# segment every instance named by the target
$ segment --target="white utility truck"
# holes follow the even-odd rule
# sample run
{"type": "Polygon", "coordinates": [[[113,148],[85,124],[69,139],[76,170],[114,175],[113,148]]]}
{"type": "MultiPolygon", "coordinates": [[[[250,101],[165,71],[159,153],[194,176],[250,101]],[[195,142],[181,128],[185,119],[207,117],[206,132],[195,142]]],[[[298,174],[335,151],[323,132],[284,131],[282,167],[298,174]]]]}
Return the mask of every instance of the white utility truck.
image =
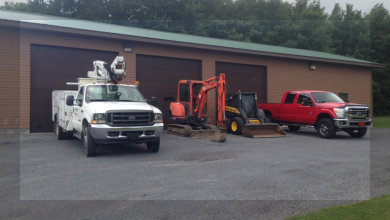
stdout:
{"type": "Polygon", "coordinates": [[[163,130],[162,112],[151,104],[147,103],[135,85],[117,84],[125,75],[125,65],[123,57],[118,56],[110,66],[103,61],[94,61],[94,71],[88,71],[88,78],[79,78],[77,83],[68,83],[68,85],[78,85],[78,91],[58,90],[52,92],[52,118],[54,126],[54,131],[59,140],[74,136],[80,139],[84,148],[87,157],[94,156],[97,144],[128,143],[146,143],[147,150],[154,153],[158,152],[160,143],[160,136],[163,130]]]}

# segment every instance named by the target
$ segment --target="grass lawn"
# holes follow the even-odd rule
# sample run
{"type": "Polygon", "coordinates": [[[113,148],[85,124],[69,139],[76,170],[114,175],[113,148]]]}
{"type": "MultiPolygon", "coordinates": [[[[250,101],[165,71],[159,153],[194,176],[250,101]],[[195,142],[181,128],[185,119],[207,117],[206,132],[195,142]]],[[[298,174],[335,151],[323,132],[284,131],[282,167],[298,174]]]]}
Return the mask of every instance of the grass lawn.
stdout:
{"type": "Polygon", "coordinates": [[[323,210],[305,215],[299,216],[294,216],[288,219],[293,220],[317,220],[321,219],[352,220],[365,220],[390,219],[390,195],[385,195],[380,197],[352,204],[347,205],[328,208],[323,210]]]}
{"type": "Polygon", "coordinates": [[[373,123],[374,127],[379,128],[390,128],[390,116],[375,116],[373,119],[373,123]]]}

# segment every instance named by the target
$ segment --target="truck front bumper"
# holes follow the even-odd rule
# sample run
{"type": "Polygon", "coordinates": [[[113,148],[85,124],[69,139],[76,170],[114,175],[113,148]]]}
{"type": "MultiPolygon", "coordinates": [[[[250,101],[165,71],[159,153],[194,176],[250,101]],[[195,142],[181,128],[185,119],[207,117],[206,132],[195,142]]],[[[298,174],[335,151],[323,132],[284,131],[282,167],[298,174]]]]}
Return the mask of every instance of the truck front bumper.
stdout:
{"type": "Polygon", "coordinates": [[[369,127],[371,124],[371,119],[362,121],[352,121],[348,119],[333,119],[334,121],[335,126],[338,128],[354,128],[365,127],[369,127]]]}
{"type": "Polygon", "coordinates": [[[131,143],[143,143],[148,142],[157,141],[162,133],[163,129],[163,123],[155,123],[154,125],[148,126],[119,127],[112,127],[108,125],[104,124],[92,124],[89,131],[96,144],[122,143],[124,142],[131,143]]]}

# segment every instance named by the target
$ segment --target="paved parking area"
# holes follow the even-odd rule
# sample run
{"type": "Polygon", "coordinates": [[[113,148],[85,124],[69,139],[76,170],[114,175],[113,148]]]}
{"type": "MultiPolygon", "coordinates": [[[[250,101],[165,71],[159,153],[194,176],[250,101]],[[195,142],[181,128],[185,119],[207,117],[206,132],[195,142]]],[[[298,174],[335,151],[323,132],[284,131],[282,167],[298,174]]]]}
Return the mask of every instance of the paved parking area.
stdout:
{"type": "MultiPolygon", "coordinates": [[[[122,145],[100,148],[99,156],[92,158],[86,158],[78,140],[57,141],[52,134],[25,135],[20,138],[20,179],[10,170],[0,171],[12,177],[1,178],[0,182],[7,191],[2,192],[6,198],[14,198],[10,193],[16,191],[22,201],[12,200],[0,208],[1,214],[13,217],[25,217],[31,214],[40,217],[48,217],[56,213],[66,217],[74,216],[85,218],[156,217],[160,218],[173,217],[183,218],[189,214],[193,217],[209,217],[216,214],[221,217],[265,217],[278,218],[347,202],[369,198],[371,194],[389,193],[388,180],[390,166],[388,148],[383,144],[389,141],[389,129],[373,130],[371,135],[376,141],[370,141],[370,134],[362,139],[352,139],[342,133],[332,140],[319,139],[310,128],[300,132],[289,133],[287,137],[266,139],[251,139],[238,136],[229,135],[226,144],[215,143],[205,139],[192,139],[166,134],[162,138],[161,150],[158,154],[147,153],[143,145],[122,145]],[[28,200],[51,200],[49,201],[26,201],[28,200]],[[31,212],[34,208],[39,211],[31,212]]],[[[12,141],[4,141],[4,148],[10,147],[12,141]]],[[[11,162],[5,153],[3,163],[11,162]]]]}

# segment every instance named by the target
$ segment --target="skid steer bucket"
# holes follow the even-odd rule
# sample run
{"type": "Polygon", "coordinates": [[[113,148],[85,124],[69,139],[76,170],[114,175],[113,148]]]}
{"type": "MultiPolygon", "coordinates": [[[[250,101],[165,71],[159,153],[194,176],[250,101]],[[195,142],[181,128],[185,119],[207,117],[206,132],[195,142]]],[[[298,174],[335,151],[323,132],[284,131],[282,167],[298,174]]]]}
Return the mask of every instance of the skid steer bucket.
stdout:
{"type": "Polygon", "coordinates": [[[254,138],[258,138],[277,137],[286,136],[286,135],[285,131],[281,128],[279,124],[273,123],[266,123],[262,124],[247,124],[242,130],[242,135],[246,137],[254,138]]]}

